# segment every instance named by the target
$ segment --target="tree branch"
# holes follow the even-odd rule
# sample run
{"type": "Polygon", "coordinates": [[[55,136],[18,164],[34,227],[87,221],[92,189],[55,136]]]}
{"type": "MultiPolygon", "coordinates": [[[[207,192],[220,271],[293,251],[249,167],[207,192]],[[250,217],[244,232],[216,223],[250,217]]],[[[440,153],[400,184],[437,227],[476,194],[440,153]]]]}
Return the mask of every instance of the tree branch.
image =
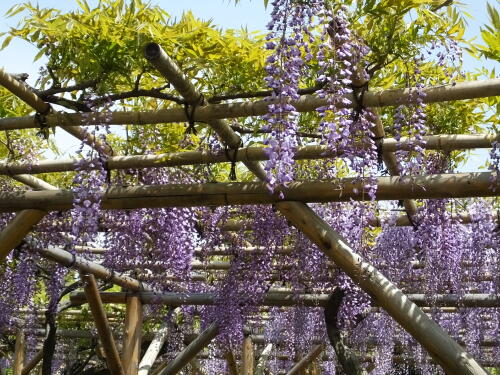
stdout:
{"type": "Polygon", "coordinates": [[[352,349],[349,348],[344,339],[337,325],[338,314],[344,294],[344,291],[340,288],[336,288],[331,295],[324,310],[325,321],[328,335],[331,345],[332,345],[337,356],[338,361],[347,375],[366,375],[366,371],[362,367],[359,359],[352,349]]]}

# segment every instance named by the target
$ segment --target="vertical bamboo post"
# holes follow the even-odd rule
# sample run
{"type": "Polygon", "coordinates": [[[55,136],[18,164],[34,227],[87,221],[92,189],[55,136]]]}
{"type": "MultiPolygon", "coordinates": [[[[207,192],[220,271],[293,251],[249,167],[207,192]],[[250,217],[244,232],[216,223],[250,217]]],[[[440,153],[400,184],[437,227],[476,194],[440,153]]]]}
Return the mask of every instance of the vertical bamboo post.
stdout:
{"type": "Polygon", "coordinates": [[[122,356],[122,364],[125,375],[137,375],[139,367],[142,332],[143,309],[140,297],[131,295],[127,297],[126,311],[124,332],[122,356]]]}
{"type": "Polygon", "coordinates": [[[93,275],[89,274],[81,274],[81,278],[84,283],[84,291],[93,316],[100,340],[105,353],[106,360],[108,368],[112,375],[123,375],[124,373],[119,354],[110,328],[95,279],[93,275]]]}
{"type": "Polygon", "coordinates": [[[24,366],[25,352],[25,335],[23,330],[19,329],[18,328],[16,336],[15,347],[13,367],[13,375],[22,375],[22,371],[24,366]]]}
{"type": "Polygon", "coordinates": [[[253,343],[250,335],[248,335],[243,339],[242,362],[242,375],[253,375],[254,369],[254,356],[253,343]]]}

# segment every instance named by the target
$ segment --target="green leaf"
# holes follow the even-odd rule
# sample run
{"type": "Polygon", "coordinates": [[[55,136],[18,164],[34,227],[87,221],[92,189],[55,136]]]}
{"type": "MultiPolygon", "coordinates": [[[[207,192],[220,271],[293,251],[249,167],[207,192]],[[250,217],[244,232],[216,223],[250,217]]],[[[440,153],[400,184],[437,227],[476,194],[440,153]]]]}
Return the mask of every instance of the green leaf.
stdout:
{"type": "Polygon", "coordinates": [[[0,50],[2,50],[6,48],[10,43],[13,38],[13,37],[14,36],[10,35],[6,37],[3,42],[1,48],[0,46],[0,50]]]}

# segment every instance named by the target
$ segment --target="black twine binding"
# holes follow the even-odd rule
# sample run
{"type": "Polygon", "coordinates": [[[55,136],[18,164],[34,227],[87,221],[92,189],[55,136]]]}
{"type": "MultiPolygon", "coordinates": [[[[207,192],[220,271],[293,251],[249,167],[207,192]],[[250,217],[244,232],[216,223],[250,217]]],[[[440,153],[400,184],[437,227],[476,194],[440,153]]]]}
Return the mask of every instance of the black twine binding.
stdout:
{"type": "Polygon", "coordinates": [[[352,85],[353,91],[353,95],[355,103],[354,111],[353,116],[353,120],[354,122],[358,121],[360,116],[364,109],[363,101],[365,92],[369,90],[368,89],[369,81],[368,81],[362,85],[358,86],[352,85]],[[357,90],[357,89],[361,89],[362,90],[357,90]]]}
{"type": "Polygon", "coordinates": [[[72,257],[72,259],[70,263],[67,267],[68,268],[73,268],[76,263],[76,257],[75,253],[71,253],[72,257]]]}
{"type": "Polygon", "coordinates": [[[48,140],[49,136],[49,127],[47,123],[46,116],[46,114],[49,112],[47,111],[43,113],[39,112],[36,112],[34,117],[35,121],[35,122],[39,128],[39,131],[37,132],[37,136],[42,137],[46,140],[48,140]]]}
{"type": "Polygon", "coordinates": [[[195,124],[194,116],[195,114],[196,108],[203,105],[205,101],[203,94],[200,94],[198,101],[193,104],[184,103],[184,110],[189,124],[185,132],[187,134],[191,134],[191,133],[195,135],[198,133],[197,132],[194,126],[195,124]]]}
{"type": "Polygon", "coordinates": [[[235,181],[237,178],[236,173],[236,169],[237,155],[240,147],[243,145],[241,139],[238,145],[233,149],[229,149],[226,145],[224,149],[227,158],[231,163],[231,167],[230,171],[229,178],[231,181],[235,181]],[[233,155],[231,156],[229,151],[233,151],[233,155]]]}
{"type": "Polygon", "coordinates": [[[115,277],[115,273],[114,270],[110,270],[111,272],[110,276],[108,278],[104,279],[104,282],[107,283],[111,282],[114,277],[115,277]]]}

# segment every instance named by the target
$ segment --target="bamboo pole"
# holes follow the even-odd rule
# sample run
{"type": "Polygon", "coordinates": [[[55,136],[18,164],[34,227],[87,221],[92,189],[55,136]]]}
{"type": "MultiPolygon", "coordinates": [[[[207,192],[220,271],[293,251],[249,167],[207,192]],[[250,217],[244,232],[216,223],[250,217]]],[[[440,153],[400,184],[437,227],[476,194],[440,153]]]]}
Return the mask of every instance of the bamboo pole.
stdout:
{"type": "MultiPolygon", "coordinates": [[[[483,375],[487,373],[474,359],[451,339],[442,328],[428,317],[388,280],[373,267],[356,254],[339,235],[320,218],[305,204],[298,202],[281,202],[276,205],[277,209],[289,219],[294,226],[301,230],[314,242],[342,269],[367,292],[382,300],[384,309],[415,338],[443,367],[445,371],[450,373],[483,375]],[[361,275],[370,275],[368,279],[360,278],[361,275]],[[446,346],[441,351],[439,346],[446,346]]],[[[148,59],[174,86],[181,95],[191,104],[197,103],[200,97],[193,85],[185,78],[173,61],[169,58],[158,44],[151,43],[146,47],[145,54],[148,59]]],[[[224,143],[231,149],[237,148],[241,140],[224,121],[214,120],[208,123],[221,137],[224,143]]],[[[245,162],[246,167],[260,179],[265,181],[267,175],[261,165],[256,162],[245,162]]],[[[442,98],[444,93],[449,93],[450,87],[441,87],[433,92],[427,90],[426,100],[442,98]]],[[[404,101],[403,93],[399,92],[394,99],[396,104],[404,101]]],[[[497,87],[492,89],[494,96],[500,92],[500,78],[496,83],[497,87]]],[[[380,93],[376,97],[379,105],[387,104],[380,93]]],[[[364,105],[373,106],[378,103],[368,103],[365,100],[364,105]]],[[[269,109],[266,101],[264,113],[269,109]]],[[[299,102],[294,107],[299,108],[299,102]]]]}
{"type": "MultiPolygon", "coordinates": [[[[285,199],[280,199],[277,194],[270,194],[264,182],[252,182],[152,185],[124,187],[110,187],[102,197],[101,209],[133,209],[138,208],[216,206],[256,204],[270,204],[291,200],[299,202],[333,202],[355,200],[370,200],[365,183],[351,178],[346,178],[335,181],[315,181],[293,182],[282,190],[285,199]]],[[[491,188],[491,179],[494,174],[487,172],[478,173],[444,174],[420,176],[392,177],[377,177],[376,182],[378,187],[375,200],[426,199],[479,197],[498,196],[499,192],[494,192],[491,188]]],[[[0,197],[0,211],[7,212],[22,209],[57,210],[67,210],[73,207],[73,193],[68,190],[58,190],[54,191],[35,191],[1,192],[0,197]]]]}
{"type": "Polygon", "coordinates": [[[264,371],[269,357],[273,349],[273,344],[269,342],[263,350],[260,355],[257,363],[255,375],[264,375],[264,371]]]}
{"type": "MultiPolygon", "coordinates": [[[[169,332],[168,323],[164,323],[159,329],[144,355],[143,356],[139,365],[138,375],[147,375],[151,369],[161,349],[167,338],[169,332]]],[[[142,295],[141,298],[142,301],[142,295]]]]}
{"type": "Polygon", "coordinates": [[[18,329],[16,335],[15,347],[13,363],[13,375],[22,375],[22,371],[24,366],[25,356],[25,335],[22,329],[18,329]]]}
{"type": "Polygon", "coordinates": [[[238,375],[239,373],[237,363],[232,350],[229,347],[229,349],[225,351],[224,355],[226,360],[227,366],[228,371],[229,375],[238,375]]]}
{"type": "Polygon", "coordinates": [[[43,357],[43,349],[41,349],[26,363],[22,370],[22,375],[27,375],[39,364],[43,357]]]}
{"type": "Polygon", "coordinates": [[[241,366],[242,368],[241,375],[253,375],[254,371],[254,355],[253,344],[251,336],[249,335],[244,337],[242,348],[242,362],[241,366]]]}
{"type": "MultiPolygon", "coordinates": [[[[0,262],[4,260],[13,249],[20,244],[27,234],[32,230],[33,226],[39,223],[47,213],[47,212],[39,210],[32,210],[28,209],[20,212],[14,217],[0,233],[0,262]]],[[[42,180],[27,174],[18,174],[13,176],[16,180],[38,190],[58,191],[58,188],[42,180]]]]}
{"type": "MultiPolygon", "coordinates": [[[[463,295],[453,294],[440,294],[432,296],[421,294],[409,294],[406,296],[418,306],[455,307],[470,307],[493,308],[500,307],[500,294],[467,294],[463,295]]],[[[161,304],[172,306],[195,305],[212,305],[216,302],[214,295],[210,293],[166,293],[141,292],[137,293],[144,304],[161,304]]],[[[299,294],[288,291],[268,292],[264,297],[259,305],[264,306],[292,306],[325,307],[329,296],[328,294],[299,294]]],[[[102,303],[122,304],[126,303],[129,294],[125,292],[101,292],[102,303]]],[[[71,293],[70,298],[71,302],[77,304],[82,304],[86,302],[86,295],[83,293],[71,293]]]]}
{"type": "MultiPolygon", "coordinates": [[[[87,126],[105,123],[111,125],[136,125],[185,122],[189,121],[183,108],[175,108],[153,111],[130,112],[124,111],[115,111],[108,114],[87,114],[58,112],[47,115],[46,120],[48,126],[62,126],[66,128],[78,126],[87,126]]],[[[455,85],[445,85],[426,87],[424,91],[426,95],[423,99],[425,103],[442,102],[496,96],[500,95],[500,79],[490,79],[488,80],[456,83],[455,85]]],[[[260,116],[268,113],[268,107],[271,101],[260,100],[258,101],[245,101],[210,105],[198,108],[193,116],[195,121],[206,122],[223,119],[254,116],[260,116]]],[[[411,103],[413,92],[408,89],[392,89],[380,91],[369,91],[364,94],[363,105],[367,107],[378,107],[391,106],[411,103]]],[[[5,130],[35,128],[39,127],[33,116],[0,119],[0,129],[5,130]]],[[[298,112],[310,112],[319,107],[327,105],[326,101],[313,95],[304,95],[299,100],[292,102],[298,112]]],[[[356,102],[352,95],[348,95],[351,105],[356,102]]],[[[188,102],[195,103],[199,98],[198,94],[194,100],[188,102]]],[[[183,94],[178,86],[174,85],[182,95],[183,94]]]]}
{"type": "Polygon", "coordinates": [[[308,207],[294,202],[284,202],[279,204],[280,210],[297,228],[303,232],[315,243],[366,292],[391,316],[426,349],[429,354],[449,373],[458,374],[488,374],[485,370],[436,323],[431,319],[392,283],[370,264],[352,250],[344,239],[334,231],[308,207]]]}
{"type": "Polygon", "coordinates": [[[287,375],[296,375],[300,373],[307,368],[307,366],[318,357],[323,350],[323,346],[322,344],[318,344],[313,347],[309,353],[305,356],[290,369],[287,373],[287,375]]]}
{"type": "MultiPolygon", "coordinates": [[[[151,155],[114,156],[107,158],[107,169],[112,170],[139,168],[166,167],[231,162],[226,153],[213,153],[209,151],[188,151],[151,155]]],[[[493,141],[500,141],[500,134],[457,135],[437,135],[424,137],[426,143],[423,147],[430,150],[444,150],[448,151],[461,149],[490,148],[493,141]]],[[[24,163],[0,162],[0,174],[8,175],[19,174],[33,174],[72,171],[76,170],[79,159],[56,159],[52,160],[41,160],[35,163],[24,163]]],[[[322,159],[332,157],[341,156],[331,151],[328,147],[311,145],[298,148],[293,159],[302,160],[322,159]]],[[[246,161],[263,161],[269,159],[264,147],[246,147],[238,150],[233,160],[241,162],[246,161]]],[[[384,153],[393,152],[399,149],[406,150],[412,139],[402,137],[398,148],[398,141],[393,138],[385,138],[380,147],[384,153]]]]}
{"type": "Polygon", "coordinates": [[[0,262],[3,262],[10,252],[13,249],[20,244],[25,237],[32,229],[47,213],[47,212],[39,210],[23,210],[14,217],[0,233],[0,262]]]}
{"type": "Polygon", "coordinates": [[[143,310],[142,303],[139,296],[133,295],[127,296],[126,311],[124,330],[124,336],[122,350],[122,362],[123,370],[125,375],[137,375],[138,373],[140,357],[142,334],[143,310]]]}
{"type": "Polygon", "coordinates": [[[81,278],[83,283],[86,299],[90,307],[101,343],[104,350],[106,362],[110,373],[114,375],[124,375],[124,371],[121,363],[120,358],[107,318],[100,296],[96,281],[92,274],[81,274],[81,278]]]}
{"type": "Polygon", "coordinates": [[[96,278],[110,282],[132,291],[149,291],[154,292],[154,289],[148,285],[130,277],[124,275],[120,275],[111,270],[110,270],[103,266],[92,262],[78,256],[74,256],[67,251],[55,248],[48,249],[37,249],[40,255],[66,267],[73,267],[84,273],[89,273],[95,276],[96,278]]]}
{"type": "Polygon", "coordinates": [[[216,337],[219,331],[219,327],[217,323],[213,323],[195,339],[182,351],[178,355],[175,359],[170,362],[165,362],[156,369],[151,375],[172,375],[176,374],[194,358],[202,350],[216,337]]]}

